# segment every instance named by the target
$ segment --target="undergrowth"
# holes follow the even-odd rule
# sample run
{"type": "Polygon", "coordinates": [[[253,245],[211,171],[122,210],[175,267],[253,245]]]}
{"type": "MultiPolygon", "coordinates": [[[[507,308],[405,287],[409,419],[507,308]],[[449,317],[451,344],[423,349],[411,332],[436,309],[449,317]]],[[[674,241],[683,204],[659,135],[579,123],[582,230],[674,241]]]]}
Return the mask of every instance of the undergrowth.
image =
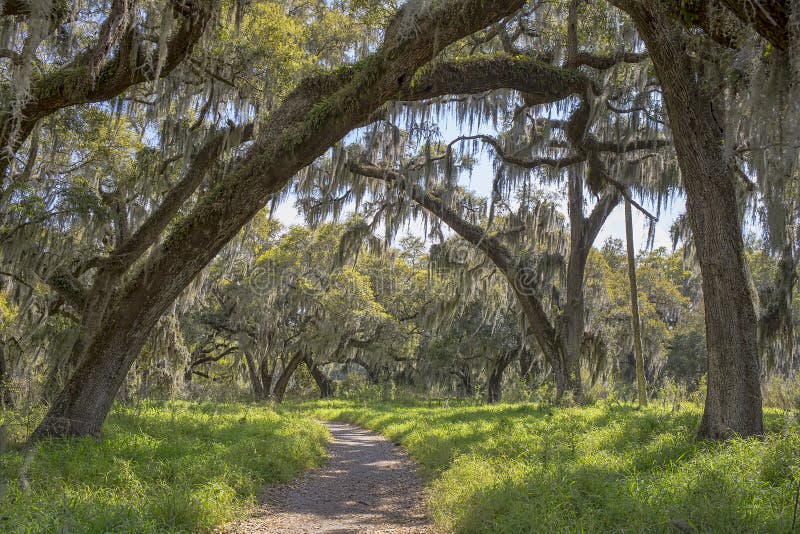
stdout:
{"type": "MultiPolygon", "coordinates": [[[[304,414],[274,411],[268,407],[240,404],[170,402],[144,402],[133,407],[119,406],[114,409],[105,426],[102,440],[83,438],[44,442],[25,453],[20,445],[23,432],[12,433],[10,448],[0,455],[0,532],[203,532],[242,515],[256,502],[257,494],[265,483],[287,480],[300,471],[320,464],[324,460],[327,430],[304,414]]],[[[0,424],[8,429],[16,414],[0,411],[0,424]]]]}
{"type": "Polygon", "coordinates": [[[421,464],[429,479],[428,497],[433,517],[441,527],[459,532],[515,533],[524,532],[790,532],[800,465],[800,431],[784,413],[774,410],[767,413],[768,432],[765,439],[737,439],[723,444],[697,440],[695,434],[701,412],[700,407],[685,406],[676,412],[661,408],[637,409],[632,406],[609,402],[590,407],[556,408],[531,404],[474,405],[454,403],[373,403],[349,401],[327,401],[299,405],[300,410],[311,411],[319,417],[353,422],[381,433],[404,446],[421,464]]]}

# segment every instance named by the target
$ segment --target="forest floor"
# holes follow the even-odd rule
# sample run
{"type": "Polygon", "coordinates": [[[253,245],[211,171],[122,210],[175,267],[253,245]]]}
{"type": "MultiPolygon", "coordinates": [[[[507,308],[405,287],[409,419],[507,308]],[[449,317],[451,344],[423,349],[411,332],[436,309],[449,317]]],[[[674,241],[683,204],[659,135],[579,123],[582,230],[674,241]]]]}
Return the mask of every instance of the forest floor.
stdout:
{"type": "Polygon", "coordinates": [[[417,472],[417,466],[402,449],[381,436],[359,427],[342,423],[329,423],[329,427],[333,440],[329,446],[329,461],[326,466],[313,470],[286,484],[271,486],[262,499],[263,505],[247,519],[230,525],[222,530],[227,533],[308,533],[329,532],[344,533],[369,532],[373,533],[386,532],[408,534],[430,532],[432,526],[425,513],[422,484],[417,472]]]}

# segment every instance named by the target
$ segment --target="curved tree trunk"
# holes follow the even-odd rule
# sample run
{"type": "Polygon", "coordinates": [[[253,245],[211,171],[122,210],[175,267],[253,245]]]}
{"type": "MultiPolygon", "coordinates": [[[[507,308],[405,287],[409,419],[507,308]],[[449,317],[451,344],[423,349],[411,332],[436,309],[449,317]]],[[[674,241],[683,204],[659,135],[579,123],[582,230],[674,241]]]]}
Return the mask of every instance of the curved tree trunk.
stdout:
{"type": "Polygon", "coordinates": [[[282,373],[276,382],[275,387],[272,393],[272,398],[279,403],[283,401],[289,381],[299,365],[303,362],[305,357],[302,352],[297,352],[286,364],[282,373]]]}
{"type": "Polygon", "coordinates": [[[634,251],[632,223],[632,209],[631,204],[627,199],[625,202],[625,216],[626,238],[627,255],[631,310],[633,342],[635,361],[638,397],[639,406],[647,406],[646,382],[640,324],[640,320],[638,298],[638,289],[634,251]]]}
{"type": "Polygon", "coordinates": [[[706,323],[706,340],[708,352],[707,396],[699,436],[721,440],[735,435],[748,436],[764,433],[760,382],[760,365],[757,348],[757,324],[745,257],[737,193],[738,180],[734,164],[723,155],[724,140],[722,110],[702,82],[698,81],[683,28],[663,11],[661,3],[655,0],[638,2],[615,0],[616,4],[631,15],[648,50],[660,80],[687,197],[687,212],[701,270],[706,323]]]}

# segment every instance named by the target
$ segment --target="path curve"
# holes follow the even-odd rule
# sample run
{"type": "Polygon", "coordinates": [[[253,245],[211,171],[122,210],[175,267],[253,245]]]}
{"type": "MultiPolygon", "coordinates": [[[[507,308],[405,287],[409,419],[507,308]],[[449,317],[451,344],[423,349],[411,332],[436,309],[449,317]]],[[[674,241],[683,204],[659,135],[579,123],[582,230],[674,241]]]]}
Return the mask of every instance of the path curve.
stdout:
{"type": "Polygon", "coordinates": [[[332,422],[327,424],[334,440],[329,444],[329,461],[326,466],[310,471],[289,483],[269,487],[262,500],[262,505],[247,519],[227,527],[223,531],[231,534],[248,533],[358,533],[362,532],[412,534],[433,532],[433,527],[426,516],[422,495],[422,486],[415,464],[402,449],[381,436],[354,425],[332,422]]]}

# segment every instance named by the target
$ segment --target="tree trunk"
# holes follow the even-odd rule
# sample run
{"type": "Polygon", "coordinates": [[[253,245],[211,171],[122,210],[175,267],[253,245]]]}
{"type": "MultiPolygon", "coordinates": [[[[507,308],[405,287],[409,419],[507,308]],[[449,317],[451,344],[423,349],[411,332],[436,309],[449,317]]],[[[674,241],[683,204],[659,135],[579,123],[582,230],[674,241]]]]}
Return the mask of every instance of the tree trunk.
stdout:
{"type": "Polygon", "coordinates": [[[266,359],[261,363],[260,370],[261,382],[264,393],[266,398],[270,396],[271,391],[272,387],[273,376],[270,368],[266,359]]]}
{"type": "Polygon", "coordinates": [[[504,354],[495,362],[490,371],[487,380],[486,388],[487,402],[491,404],[499,402],[502,397],[502,383],[504,372],[511,362],[512,360],[513,353],[511,354],[504,354]]]}
{"type": "Polygon", "coordinates": [[[520,368],[519,370],[520,376],[528,387],[532,387],[534,383],[536,367],[532,352],[528,347],[523,347],[519,354],[519,362],[520,368]]]}
{"type": "Polygon", "coordinates": [[[570,239],[566,278],[566,301],[555,323],[559,346],[559,370],[562,376],[557,378],[557,400],[562,401],[565,394],[570,394],[573,402],[582,403],[583,393],[580,364],[580,359],[584,330],[584,293],[583,288],[586,262],[592,239],[587,246],[586,226],[588,225],[583,213],[583,181],[574,171],[569,171],[568,184],[568,210],[570,222],[570,239]],[[562,385],[559,389],[559,379],[562,385]]]}
{"type": "Polygon", "coordinates": [[[470,397],[474,392],[471,373],[467,370],[468,371],[457,370],[453,372],[458,378],[459,384],[461,391],[462,396],[466,397],[470,397]]]}
{"type": "Polygon", "coordinates": [[[266,119],[259,138],[214,187],[201,197],[188,213],[179,219],[137,270],[127,274],[125,286],[118,291],[98,333],[91,341],[84,358],[53,403],[33,436],[33,440],[47,436],[98,435],[117,390],[157,320],[194,278],[258,211],[300,171],[353,129],[363,124],[373,112],[411,86],[415,73],[447,45],[515,12],[524,5],[522,0],[485,1],[481,0],[451,0],[447,2],[426,3],[421,11],[413,15],[417,27],[415,32],[405,31],[406,19],[411,15],[403,8],[387,29],[383,43],[374,54],[357,65],[322,74],[300,83],[266,119]]]}
{"type": "Polygon", "coordinates": [[[641,335],[638,296],[638,289],[635,260],[633,239],[632,220],[632,209],[630,201],[625,200],[625,215],[626,237],[628,269],[633,339],[638,396],[638,401],[640,406],[647,406],[646,382],[641,335]]]}
{"type": "Polygon", "coordinates": [[[306,357],[304,361],[310,373],[318,386],[320,393],[320,398],[324,399],[333,397],[335,392],[335,385],[332,380],[325,375],[313,361],[310,357],[306,357]]]}
{"type": "Polygon", "coordinates": [[[248,351],[244,351],[245,360],[250,380],[255,401],[257,402],[265,400],[267,394],[262,383],[260,375],[256,367],[256,364],[251,355],[248,351]]]}
{"type": "Polygon", "coordinates": [[[137,322],[134,316],[125,321],[124,314],[116,314],[121,320],[108,324],[103,336],[97,337],[91,346],[84,363],[75,371],[53,403],[45,417],[30,439],[35,440],[49,436],[64,436],[99,435],[104,421],[111,407],[117,392],[122,384],[129,369],[146,340],[149,329],[137,328],[137,322]]]}
{"type": "Polygon", "coordinates": [[[10,374],[8,368],[5,352],[6,343],[1,341],[0,342],[0,407],[9,409],[13,408],[13,403],[12,392],[10,388],[10,374]]]}
{"type": "Polygon", "coordinates": [[[660,81],[687,197],[687,211],[702,275],[708,357],[707,396],[699,434],[703,438],[724,439],[735,435],[747,436],[763,434],[763,418],[757,338],[756,316],[748,278],[737,195],[737,175],[732,162],[723,155],[725,141],[720,110],[702,80],[698,81],[692,58],[686,52],[689,46],[682,27],[663,12],[659,1],[632,2],[625,0],[614,0],[632,16],[645,43],[660,81]]]}
{"type": "Polygon", "coordinates": [[[283,401],[288,384],[290,379],[296,370],[300,363],[304,362],[304,356],[302,352],[297,352],[289,361],[285,366],[283,371],[276,383],[272,395],[274,400],[279,403],[283,401]]]}

